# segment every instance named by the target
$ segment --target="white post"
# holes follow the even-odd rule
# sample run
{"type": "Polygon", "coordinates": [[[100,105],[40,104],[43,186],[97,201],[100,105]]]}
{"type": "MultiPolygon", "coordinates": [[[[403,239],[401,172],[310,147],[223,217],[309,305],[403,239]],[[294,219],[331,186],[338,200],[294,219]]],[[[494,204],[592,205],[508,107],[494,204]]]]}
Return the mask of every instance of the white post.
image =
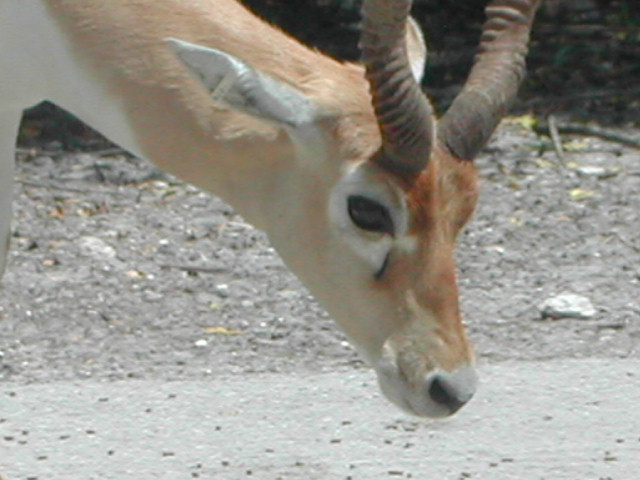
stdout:
{"type": "Polygon", "coordinates": [[[13,111],[0,111],[0,276],[4,272],[11,233],[12,204],[13,200],[13,187],[15,163],[15,154],[16,138],[22,113],[13,111]]]}

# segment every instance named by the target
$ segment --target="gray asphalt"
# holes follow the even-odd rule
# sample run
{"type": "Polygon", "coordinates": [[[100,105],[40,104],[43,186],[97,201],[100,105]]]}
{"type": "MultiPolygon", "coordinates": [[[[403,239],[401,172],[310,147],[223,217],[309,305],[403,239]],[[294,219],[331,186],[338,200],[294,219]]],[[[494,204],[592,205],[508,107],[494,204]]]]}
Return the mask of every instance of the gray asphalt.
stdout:
{"type": "Polygon", "coordinates": [[[24,385],[0,384],[0,476],[5,480],[110,479],[306,479],[347,479],[358,480],[403,479],[634,480],[640,478],[640,364],[626,360],[556,360],[547,362],[521,362],[482,366],[482,390],[470,405],[453,418],[442,421],[422,421],[406,416],[380,398],[371,371],[350,371],[313,375],[261,374],[183,382],[124,381],[112,383],[79,382],[24,385]]]}

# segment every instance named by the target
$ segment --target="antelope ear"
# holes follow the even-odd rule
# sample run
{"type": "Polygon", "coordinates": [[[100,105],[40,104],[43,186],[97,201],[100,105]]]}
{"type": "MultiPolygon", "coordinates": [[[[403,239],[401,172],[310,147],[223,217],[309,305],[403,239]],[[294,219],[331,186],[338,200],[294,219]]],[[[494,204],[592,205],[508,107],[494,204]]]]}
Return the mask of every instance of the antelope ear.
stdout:
{"type": "Polygon", "coordinates": [[[236,57],[221,51],[168,37],[167,42],[173,49],[179,59],[210,93],[213,99],[235,110],[288,127],[289,132],[313,123],[319,114],[315,103],[297,89],[255,69],[236,57]]]}
{"type": "Polygon", "coordinates": [[[418,23],[413,17],[409,17],[407,22],[406,39],[406,46],[410,64],[413,75],[417,83],[420,84],[423,79],[427,56],[427,48],[424,35],[418,23]]]}

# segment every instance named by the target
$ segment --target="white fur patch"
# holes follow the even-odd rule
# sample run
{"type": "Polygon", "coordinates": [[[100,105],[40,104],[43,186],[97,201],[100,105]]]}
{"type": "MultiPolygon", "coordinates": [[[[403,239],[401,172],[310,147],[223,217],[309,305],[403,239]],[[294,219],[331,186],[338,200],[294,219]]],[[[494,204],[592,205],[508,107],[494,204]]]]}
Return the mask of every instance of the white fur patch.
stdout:
{"type": "Polygon", "coordinates": [[[259,71],[236,57],[225,52],[172,38],[167,38],[167,42],[173,49],[178,57],[185,65],[200,81],[216,101],[224,103],[236,110],[293,128],[314,122],[317,112],[314,103],[297,89],[288,84],[279,81],[259,71]]]}
{"type": "Polygon", "coordinates": [[[403,194],[400,188],[396,186],[382,173],[374,166],[362,163],[345,168],[345,174],[331,193],[329,204],[329,216],[332,223],[340,233],[342,238],[357,255],[368,263],[374,273],[379,271],[390,251],[399,246],[402,250],[414,249],[417,242],[413,236],[406,236],[408,222],[407,217],[408,213],[403,194]],[[394,235],[364,231],[353,224],[348,212],[348,197],[353,195],[364,196],[386,207],[392,219],[394,227],[394,235]]]}
{"type": "Polygon", "coordinates": [[[406,235],[396,239],[395,244],[396,248],[404,253],[411,254],[417,251],[418,244],[418,240],[417,236],[413,235],[406,235]]]}

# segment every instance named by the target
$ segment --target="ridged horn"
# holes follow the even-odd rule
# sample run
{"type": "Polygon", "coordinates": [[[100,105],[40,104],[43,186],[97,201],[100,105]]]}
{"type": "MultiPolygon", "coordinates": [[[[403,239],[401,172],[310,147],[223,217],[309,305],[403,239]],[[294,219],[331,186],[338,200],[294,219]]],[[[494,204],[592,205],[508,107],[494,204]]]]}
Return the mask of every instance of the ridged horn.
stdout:
{"type": "Polygon", "coordinates": [[[414,78],[407,55],[405,40],[407,22],[412,0],[364,0],[362,8],[362,31],[360,43],[362,58],[370,88],[373,106],[382,138],[382,147],[373,159],[386,169],[403,176],[418,174],[427,166],[434,136],[433,109],[414,78]]]}
{"type": "Polygon", "coordinates": [[[486,17],[478,53],[469,76],[462,90],[438,124],[438,138],[459,158],[471,160],[486,143],[501,119],[506,113],[516,95],[520,84],[525,74],[525,57],[528,51],[529,36],[534,17],[541,0],[492,0],[486,10],[486,17]]]}

